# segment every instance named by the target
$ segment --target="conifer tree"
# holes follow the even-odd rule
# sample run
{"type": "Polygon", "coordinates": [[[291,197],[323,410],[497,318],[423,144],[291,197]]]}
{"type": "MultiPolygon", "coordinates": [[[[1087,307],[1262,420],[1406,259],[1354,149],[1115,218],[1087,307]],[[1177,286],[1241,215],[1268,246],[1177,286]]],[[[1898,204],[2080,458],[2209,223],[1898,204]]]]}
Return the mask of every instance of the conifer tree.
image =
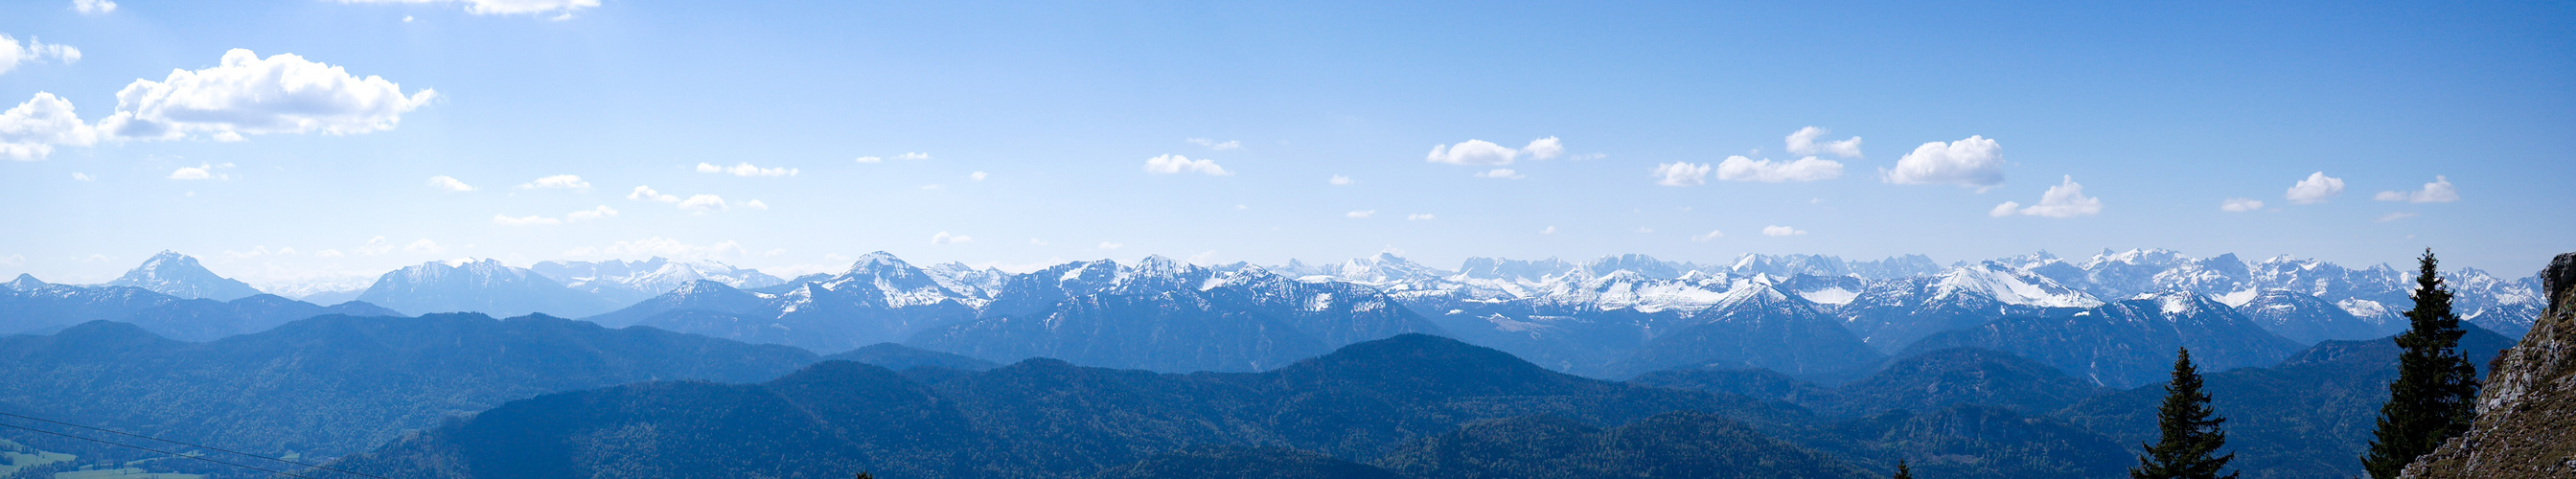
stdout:
{"type": "Polygon", "coordinates": [[[2166,387],[2167,395],[2159,410],[2160,437],[2156,444],[2144,445],[2146,454],[2140,458],[2140,464],[2129,471],[2131,479],[2236,479],[2237,473],[2220,474],[2233,458],[2233,453],[2213,456],[2225,443],[2225,434],[2221,426],[2225,419],[2217,416],[2209,404],[2210,397],[2202,390],[2202,378],[2191,361],[2188,350],[2179,348],[2170,383],[2166,387]]]}
{"type": "Polygon", "coordinates": [[[2474,401],[2479,387],[2474,367],[2457,350],[2458,341],[2465,333],[2451,309],[2452,294],[2438,274],[2436,257],[2428,248],[2420,259],[2414,296],[2415,306],[2406,313],[2411,328],[2394,340],[2401,349],[2398,380],[2390,384],[2390,400],[2383,405],[2374,440],[2361,460],[2370,476],[2380,479],[2394,479],[2414,458],[2437,449],[2443,442],[2466,431],[2475,419],[2474,401]]]}
{"type": "Polygon", "coordinates": [[[1892,478],[1893,479],[1913,479],[1908,463],[1901,459],[1892,478]]]}

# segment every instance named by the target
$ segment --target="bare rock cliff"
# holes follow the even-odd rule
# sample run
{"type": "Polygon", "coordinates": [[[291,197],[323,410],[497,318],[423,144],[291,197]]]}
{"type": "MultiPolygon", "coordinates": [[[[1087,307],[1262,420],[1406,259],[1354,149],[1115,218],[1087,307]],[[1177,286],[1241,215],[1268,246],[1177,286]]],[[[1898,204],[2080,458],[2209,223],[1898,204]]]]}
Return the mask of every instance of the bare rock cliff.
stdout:
{"type": "Polygon", "coordinates": [[[2576,478],[2576,253],[2559,254],[2542,274],[2551,304],[2519,343],[2496,359],[2479,398],[2478,417],[2470,431],[2410,464],[2402,477],[2421,478],[2576,478]]]}

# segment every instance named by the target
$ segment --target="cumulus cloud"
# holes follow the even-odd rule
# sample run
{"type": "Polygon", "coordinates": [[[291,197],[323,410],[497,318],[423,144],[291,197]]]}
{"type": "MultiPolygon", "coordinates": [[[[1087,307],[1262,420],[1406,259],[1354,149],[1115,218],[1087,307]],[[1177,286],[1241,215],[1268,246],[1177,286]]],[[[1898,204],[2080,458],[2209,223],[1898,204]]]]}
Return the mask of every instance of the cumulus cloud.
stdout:
{"type": "Polygon", "coordinates": [[[73,172],[71,175],[75,180],[84,182],[93,181],[94,178],[84,173],[78,172],[73,172]]]}
{"type": "Polygon", "coordinates": [[[444,248],[435,242],[429,239],[423,238],[411,243],[403,248],[405,252],[420,254],[434,254],[443,252],[444,248]]]}
{"type": "Polygon", "coordinates": [[[2264,202],[2257,200],[2246,198],[2229,198],[2222,201],[2220,208],[2224,211],[2231,212],[2242,212],[2258,210],[2264,206],[2264,202]]]}
{"type": "Polygon", "coordinates": [[[965,235],[953,235],[946,231],[940,231],[931,237],[931,243],[935,245],[941,245],[972,242],[973,237],[965,235]]]}
{"type": "Polygon", "coordinates": [[[219,165],[203,164],[198,167],[182,167],[173,171],[167,178],[175,180],[229,180],[228,174],[214,172],[215,169],[228,167],[232,166],[231,162],[219,165]]]}
{"type": "Polygon", "coordinates": [[[2410,192],[2392,191],[2385,191],[2375,194],[2374,199],[2380,201],[2402,201],[2416,203],[2455,202],[2460,199],[2454,186],[2443,176],[2437,176],[2436,181],[2424,184],[2422,189],[2410,192]]]}
{"type": "Polygon", "coordinates": [[[584,221],[616,217],[620,212],[606,205],[599,205],[592,209],[572,212],[566,215],[570,221],[584,221]]]}
{"type": "Polygon", "coordinates": [[[1863,156],[1860,149],[1862,138],[1855,136],[1844,140],[1821,142],[1816,142],[1830,131],[1809,125],[1785,137],[1786,150],[1792,154],[1809,155],[1831,154],[1844,158],[1858,158],[1863,156]]]}
{"type": "Polygon", "coordinates": [[[46,44],[32,37],[23,45],[13,38],[5,34],[0,34],[0,74],[4,74],[12,70],[21,63],[39,63],[51,60],[59,60],[67,64],[77,62],[82,56],[78,48],[57,44],[46,44]]]}
{"type": "Polygon", "coordinates": [[[1341,175],[1332,175],[1328,181],[1329,184],[1339,186],[1345,186],[1354,184],[1357,182],[1349,177],[1341,175]]]}
{"type": "Polygon", "coordinates": [[[2313,173],[2305,179],[2297,182],[2285,192],[2285,198],[2293,204],[2314,204],[2323,203],[2343,192],[2345,188],[2343,179],[2326,176],[2322,171],[2313,173]]]}
{"type": "Polygon", "coordinates": [[[2102,203],[2096,198],[2084,196],[2081,185],[2072,181],[2070,175],[2059,185],[2053,186],[2044,192],[2042,199],[2036,204],[2024,207],[2016,202],[2008,201],[1989,211],[1990,215],[1998,217],[2020,215],[2066,218],[2085,215],[2098,214],[2102,209],[2102,203]]]}
{"type": "Polygon", "coordinates": [[[1550,137],[1534,140],[1520,150],[1523,153],[1530,155],[1533,160],[1547,160],[1562,157],[1565,153],[1565,149],[1558,137],[1550,137]]]}
{"type": "Polygon", "coordinates": [[[368,255],[380,255],[393,251],[396,247],[389,242],[385,236],[376,236],[363,245],[353,249],[361,254],[368,255]]]}
{"type": "Polygon", "coordinates": [[[1551,235],[1558,231],[1557,227],[1552,226],[1548,226],[1541,230],[1538,234],[1547,235],[1551,235]]]}
{"type": "Polygon", "coordinates": [[[883,158],[872,156],[862,156],[855,159],[856,162],[861,163],[879,163],[883,161],[883,158]]]}
{"type": "Polygon", "coordinates": [[[744,206],[750,208],[760,210],[765,210],[769,208],[765,203],[760,200],[755,199],[744,203],[744,206]]]}
{"type": "Polygon", "coordinates": [[[971,172],[968,176],[971,181],[982,181],[988,177],[988,173],[981,171],[971,172]]]}
{"type": "Polygon", "coordinates": [[[1046,246],[1050,244],[1050,243],[1041,239],[1036,238],[1032,238],[1028,240],[1029,244],[1036,246],[1046,246]]]}
{"type": "Polygon", "coordinates": [[[1426,158],[1430,162],[1463,165],[1503,165],[1512,163],[1521,152],[1516,150],[1486,141],[1473,139],[1452,145],[1436,145],[1426,158]]]}
{"type": "Polygon", "coordinates": [[[1842,174],[1843,165],[1836,161],[1822,160],[1812,156],[1793,161],[1777,162],[1770,160],[1752,160],[1743,156],[1730,156],[1718,165],[1716,171],[1718,179],[1724,181],[1780,183],[1792,181],[1799,182],[1809,182],[1837,178],[1842,174]]]}
{"type": "Polygon", "coordinates": [[[701,194],[692,196],[679,202],[677,206],[682,209],[692,210],[697,213],[704,213],[710,211],[722,211],[728,209],[728,205],[725,200],[715,195],[707,195],[701,194]]]}
{"type": "Polygon", "coordinates": [[[1432,220],[1436,219],[1435,215],[1426,213],[1421,213],[1419,214],[1411,214],[1406,217],[1407,220],[1415,221],[1432,220]]]}
{"type": "Polygon", "coordinates": [[[1771,225],[1763,228],[1762,233],[1767,236],[1781,237],[1790,236],[1804,235],[1809,232],[1786,226],[1771,225]]]}
{"type": "Polygon", "coordinates": [[[591,191],[592,185],[576,175],[554,175],[540,178],[516,187],[521,190],[540,189],[562,189],[583,192],[591,191]]]}
{"type": "Polygon", "coordinates": [[[446,192],[467,192],[476,191],[476,188],[452,177],[441,175],[428,178],[427,184],[446,192]]]}
{"type": "Polygon", "coordinates": [[[1207,147],[1212,150],[1221,151],[1241,149],[1242,145],[1239,141],[1229,140],[1221,142],[1206,138],[1190,138],[1185,141],[1207,147]]]}
{"type": "Polygon", "coordinates": [[[1190,160],[1180,155],[1167,155],[1152,158],[1147,160],[1143,170],[1153,174],[1173,174],[1185,172],[1196,172],[1214,176],[1229,176],[1233,174],[1218,165],[1211,159],[1190,160]]]}
{"type": "Polygon", "coordinates": [[[1120,243],[1108,242],[1102,242],[1097,247],[1098,249],[1109,250],[1114,250],[1123,247],[1124,245],[1120,243]]]}
{"type": "Polygon", "coordinates": [[[522,217],[514,217],[496,214],[493,218],[492,222],[497,225],[510,226],[522,226],[555,225],[560,224],[561,220],[554,218],[534,215],[522,217]]]}
{"type": "Polygon", "coordinates": [[[1723,237],[1724,235],[1721,230],[1713,230],[1704,234],[1691,237],[1691,240],[1697,242],[1704,242],[1723,237]]]}
{"type": "Polygon", "coordinates": [[[799,169],[782,167],[764,168],[758,167],[746,162],[730,167],[724,167],[702,162],[696,166],[696,171],[704,173],[729,174],[748,177],[753,176],[793,176],[799,173],[799,169]]]}
{"type": "Polygon", "coordinates": [[[2389,222],[2414,217],[2419,215],[2418,213],[2406,212],[2392,212],[2378,217],[2374,222],[2389,222]]]}
{"type": "Polygon", "coordinates": [[[567,19],[574,12],[584,8],[596,7],[600,5],[599,0],[338,0],[342,3],[457,3],[464,4],[468,13],[479,14],[506,15],[511,14],[535,14],[556,13],[555,20],[567,19]]]}
{"type": "Polygon", "coordinates": [[[927,160],[933,157],[929,154],[920,152],[909,152],[895,156],[894,159],[901,160],[927,160]]]}
{"type": "Polygon", "coordinates": [[[1519,173],[1512,169],[1504,168],[1497,168],[1473,174],[1472,176],[1478,178],[1501,179],[1520,179],[1525,178],[1525,175],[1519,173]]]}
{"type": "Polygon", "coordinates": [[[48,92],[39,92],[27,101],[0,113],[0,159],[27,161],[45,159],[56,146],[91,146],[99,139],[96,129],[80,120],[70,102],[48,92]]]}
{"type": "Polygon", "coordinates": [[[73,9],[77,12],[83,14],[100,14],[111,13],[116,10],[118,6],[115,2],[106,0],[73,0],[73,9]]]}
{"type": "Polygon", "coordinates": [[[401,115],[428,104],[437,94],[425,88],[405,96],[397,83],[375,76],[355,77],[340,67],[306,60],[294,54],[280,54],[262,59],[246,48],[226,51],[218,66],[201,70],[174,70],[164,81],[136,80],[117,93],[117,111],[98,123],[98,129],[112,136],[130,139],[175,139],[198,133],[218,136],[231,135],[322,132],[337,135],[360,134],[396,128],[401,115]]]}
{"type": "Polygon", "coordinates": [[[1656,183],[1665,186],[1696,186],[1705,184],[1707,177],[1714,168],[1706,164],[1695,164],[1682,162],[1660,164],[1654,168],[1653,173],[1658,178],[1656,183]]]}
{"type": "Polygon", "coordinates": [[[2004,180],[1999,142],[1979,136],[1972,136],[1955,142],[1928,142],[1900,158],[1894,168],[1881,170],[1883,182],[1899,184],[1950,184],[1986,188],[2001,184],[2004,180]]]}
{"type": "Polygon", "coordinates": [[[1345,216],[1349,218],[1367,218],[1371,217],[1375,214],[1376,210],[1359,210],[1347,212],[1345,216]]]}
{"type": "Polygon", "coordinates": [[[678,196],[663,194],[647,186],[638,186],[626,197],[631,200],[660,202],[667,203],[677,203],[681,200],[678,196]]]}

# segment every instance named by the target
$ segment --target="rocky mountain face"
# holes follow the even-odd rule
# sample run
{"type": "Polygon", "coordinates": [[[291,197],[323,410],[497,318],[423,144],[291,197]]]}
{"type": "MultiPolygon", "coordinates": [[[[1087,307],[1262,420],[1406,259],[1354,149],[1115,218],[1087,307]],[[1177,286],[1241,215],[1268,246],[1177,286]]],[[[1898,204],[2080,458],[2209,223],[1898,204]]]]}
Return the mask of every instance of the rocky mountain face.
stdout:
{"type": "Polygon", "coordinates": [[[2167,376],[2178,347],[2190,347],[2195,360],[2210,370],[2221,371],[2238,367],[2270,365],[2300,350],[2300,345],[2267,331],[2234,310],[2205,296],[2178,291],[2148,295],[2090,308],[2058,308],[2033,316],[2010,316],[1978,326],[1932,335],[1907,347],[1911,352],[1956,347],[1976,347],[2009,352],[2049,364],[2098,385],[2123,388],[2160,381],[2167,376]]]}
{"type": "Polygon", "coordinates": [[[2483,478],[2548,478],[2576,476],[2576,253],[2558,255],[2542,274],[2550,302],[2545,313],[2519,343],[2493,362],[2477,401],[2478,417],[2469,431],[2407,466],[2403,477],[2430,478],[2478,477],[2483,478]]]}
{"type": "Polygon", "coordinates": [[[694,281],[711,281],[735,288],[760,288],[783,284],[784,280],[755,270],[735,267],[712,261],[673,261],[659,256],[640,261],[615,260],[599,261],[550,261],[537,263],[528,268],[532,272],[556,281],[568,288],[593,294],[616,304],[627,305],[665,293],[694,281]]]}
{"type": "Polygon", "coordinates": [[[566,287],[554,280],[526,269],[507,266],[494,259],[431,262],[386,273],[357,298],[361,301],[408,313],[475,312],[499,316],[511,316],[542,313],[567,317],[589,316],[614,309],[617,304],[601,297],[566,287]]]}
{"type": "Polygon", "coordinates": [[[262,293],[244,282],[220,276],[204,268],[195,258],[170,251],[162,251],[115,280],[108,282],[105,286],[136,287],[184,299],[209,299],[219,301],[229,301],[262,293]]]}
{"type": "Polygon", "coordinates": [[[841,274],[803,278],[798,281],[756,290],[740,289],[714,281],[698,280],[642,302],[586,319],[608,325],[640,325],[755,343],[786,344],[820,352],[839,352],[877,343],[901,341],[915,333],[933,326],[972,319],[986,299],[942,286],[939,276],[882,252],[866,254],[841,274]]]}
{"type": "Polygon", "coordinates": [[[909,341],[918,346],[1000,361],[1045,357],[1098,366],[1172,371],[1261,371],[1357,342],[1410,333],[1438,333],[1440,329],[1376,290],[1348,283],[1296,281],[1253,266],[1223,271],[1151,256],[1130,267],[1106,261],[1071,264],[1012,278],[981,318],[925,330],[909,341]]]}

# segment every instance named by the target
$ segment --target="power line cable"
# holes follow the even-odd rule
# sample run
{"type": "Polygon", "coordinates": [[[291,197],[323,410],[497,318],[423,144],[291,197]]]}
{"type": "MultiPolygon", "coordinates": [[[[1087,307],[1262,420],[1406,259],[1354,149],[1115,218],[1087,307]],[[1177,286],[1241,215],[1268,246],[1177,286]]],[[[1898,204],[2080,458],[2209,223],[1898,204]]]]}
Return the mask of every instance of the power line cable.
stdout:
{"type": "Polygon", "coordinates": [[[389,479],[380,476],[279,458],[274,458],[185,442],[164,439],[160,438],[53,420],[4,412],[0,412],[0,416],[12,417],[77,428],[180,445],[291,464],[377,479],[389,479]]]}
{"type": "Polygon", "coordinates": [[[297,474],[235,463],[208,458],[201,455],[191,456],[162,450],[86,437],[72,435],[15,425],[0,423],[0,427],[5,427],[93,442],[153,452],[176,457],[188,458],[270,473],[274,475],[281,475],[305,479],[319,479],[297,474]]]}

